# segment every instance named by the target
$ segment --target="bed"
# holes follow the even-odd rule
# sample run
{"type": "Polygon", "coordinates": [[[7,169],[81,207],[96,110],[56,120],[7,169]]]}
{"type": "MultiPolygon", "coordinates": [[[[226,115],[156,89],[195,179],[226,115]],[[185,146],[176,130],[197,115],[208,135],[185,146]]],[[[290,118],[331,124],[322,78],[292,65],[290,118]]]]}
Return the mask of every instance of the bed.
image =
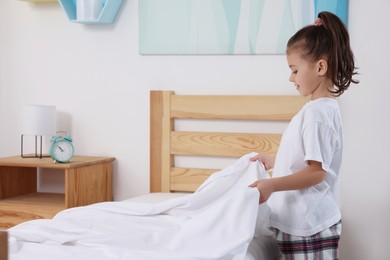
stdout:
{"type": "MultiPolygon", "coordinates": [[[[213,167],[205,167],[183,166],[182,157],[194,157],[201,161],[210,158],[239,158],[255,151],[274,155],[277,151],[283,129],[288,122],[308,100],[297,96],[281,96],[185,95],[179,95],[171,91],[150,91],[150,194],[123,201],[123,203],[129,203],[154,205],[164,202],[177,200],[192,194],[214,173],[221,169],[213,167]],[[283,122],[277,133],[264,126],[264,133],[256,128],[248,127],[257,130],[244,132],[232,130],[228,126],[235,121],[248,123],[257,122],[267,123],[283,122]],[[196,125],[195,130],[179,130],[180,121],[200,121],[202,125],[209,125],[213,122],[224,122],[223,131],[204,131],[196,125]]],[[[247,248],[246,259],[277,259],[280,255],[275,241],[272,237],[267,235],[252,240],[247,248]]],[[[0,260],[13,260],[12,251],[16,251],[9,243],[12,239],[12,231],[0,231],[0,260]]],[[[29,259],[43,259],[42,257],[30,255],[29,259]]],[[[85,208],[75,210],[78,215],[85,208]]],[[[100,209],[108,204],[98,204],[100,209]]],[[[40,253],[47,254],[43,247],[40,253]]],[[[34,223],[27,223],[27,228],[34,223]]],[[[14,233],[19,232],[18,228],[22,230],[19,226],[14,233]]],[[[264,125],[256,126],[262,129],[264,125]]],[[[64,243],[70,248],[69,244],[64,243]]]]}

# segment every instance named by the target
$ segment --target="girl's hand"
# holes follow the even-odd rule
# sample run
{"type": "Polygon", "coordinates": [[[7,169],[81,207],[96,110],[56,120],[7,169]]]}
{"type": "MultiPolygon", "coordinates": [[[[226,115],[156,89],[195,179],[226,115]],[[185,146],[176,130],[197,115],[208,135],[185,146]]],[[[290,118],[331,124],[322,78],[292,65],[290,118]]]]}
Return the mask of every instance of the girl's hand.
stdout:
{"type": "Polygon", "coordinates": [[[271,156],[259,153],[257,155],[251,158],[250,157],[250,161],[259,161],[263,163],[265,167],[266,170],[273,168],[274,164],[275,158],[271,156]]]}
{"type": "Polygon", "coordinates": [[[264,179],[256,181],[248,186],[259,189],[260,195],[260,203],[267,201],[273,192],[276,192],[290,190],[300,190],[308,188],[317,184],[325,180],[327,173],[322,168],[321,162],[313,161],[310,160],[308,163],[309,165],[305,168],[289,175],[281,177],[273,177],[269,179],[264,179]]]}
{"type": "Polygon", "coordinates": [[[259,204],[266,202],[274,191],[274,189],[270,180],[271,179],[263,179],[255,182],[250,185],[249,186],[249,187],[256,188],[259,190],[260,196],[259,204]]]}

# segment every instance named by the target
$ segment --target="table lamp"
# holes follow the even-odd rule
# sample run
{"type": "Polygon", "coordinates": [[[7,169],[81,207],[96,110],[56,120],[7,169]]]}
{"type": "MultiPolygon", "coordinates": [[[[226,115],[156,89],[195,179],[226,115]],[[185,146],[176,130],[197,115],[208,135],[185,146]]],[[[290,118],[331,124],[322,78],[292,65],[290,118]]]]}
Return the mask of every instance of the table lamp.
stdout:
{"type": "Polygon", "coordinates": [[[49,157],[42,155],[42,136],[52,136],[56,131],[56,106],[34,105],[27,105],[23,107],[23,133],[21,136],[21,158],[36,158],[49,157]],[[24,147],[24,136],[35,136],[35,155],[25,155],[23,151],[24,147]],[[39,151],[37,150],[39,145],[39,151]]]}

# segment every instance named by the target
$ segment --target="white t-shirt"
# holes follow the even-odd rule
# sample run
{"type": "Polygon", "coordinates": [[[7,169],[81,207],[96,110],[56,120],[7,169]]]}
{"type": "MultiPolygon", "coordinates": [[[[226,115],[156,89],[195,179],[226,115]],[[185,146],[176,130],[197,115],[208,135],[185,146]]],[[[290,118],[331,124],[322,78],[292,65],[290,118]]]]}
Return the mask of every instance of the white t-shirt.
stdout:
{"type": "Polygon", "coordinates": [[[309,236],[322,231],[338,222],[341,218],[340,210],[338,205],[339,173],[342,158],[343,144],[341,117],[337,101],[333,98],[320,98],[308,102],[291,121],[284,133],[281,142],[275,161],[273,176],[278,177],[289,175],[306,167],[310,159],[322,163],[322,167],[327,173],[325,180],[318,184],[307,189],[277,192],[273,193],[267,202],[271,208],[270,225],[288,234],[299,236],[309,236]]]}

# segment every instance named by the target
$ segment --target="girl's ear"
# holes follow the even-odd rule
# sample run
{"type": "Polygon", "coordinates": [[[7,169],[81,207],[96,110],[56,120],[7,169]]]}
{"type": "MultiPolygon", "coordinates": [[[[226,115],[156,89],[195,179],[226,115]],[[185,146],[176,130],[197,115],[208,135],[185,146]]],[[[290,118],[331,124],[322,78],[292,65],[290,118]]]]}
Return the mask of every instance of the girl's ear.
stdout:
{"type": "Polygon", "coordinates": [[[318,74],[321,76],[323,76],[327,74],[328,66],[328,64],[326,60],[322,59],[321,59],[317,62],[317,66],[318,74]]]}

